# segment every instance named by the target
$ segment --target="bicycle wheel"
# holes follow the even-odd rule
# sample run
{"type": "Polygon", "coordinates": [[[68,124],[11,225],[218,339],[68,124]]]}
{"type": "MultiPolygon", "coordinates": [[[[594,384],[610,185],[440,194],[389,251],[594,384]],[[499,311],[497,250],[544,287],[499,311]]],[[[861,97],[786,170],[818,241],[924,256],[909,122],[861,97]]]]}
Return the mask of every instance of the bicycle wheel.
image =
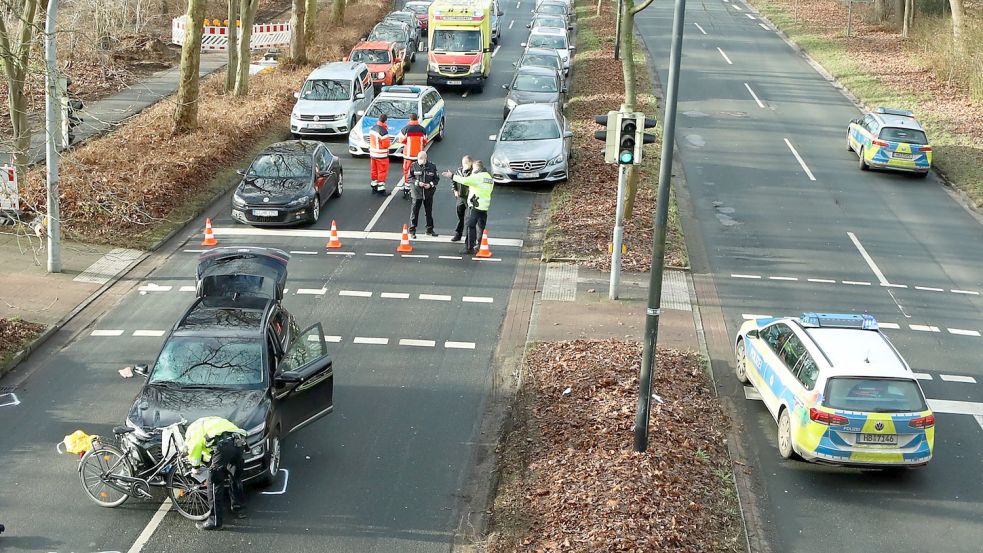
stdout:
{"type": "Polygon", "coordinates": [[[103,445],[99,448],[91,450],[80,458],[78,470],[81,487],[92,501],[101,506],[110,508],[119,506],[129,498],[128,494],[108,484],[106,479],[111,479],[115,476],[131,477],[133,473],[132,466],[122,451],[112,446],[103,445]]]}
{"type": "Polygon", "coordinates": [[[182,464],[178,464],[168,473],[167,482],[168,495],[178,512],[186,518],[197,521],[205,520],[210,515],[210,508],[206,483],[199,483],[187,472],[187,468],[182,464]]]}

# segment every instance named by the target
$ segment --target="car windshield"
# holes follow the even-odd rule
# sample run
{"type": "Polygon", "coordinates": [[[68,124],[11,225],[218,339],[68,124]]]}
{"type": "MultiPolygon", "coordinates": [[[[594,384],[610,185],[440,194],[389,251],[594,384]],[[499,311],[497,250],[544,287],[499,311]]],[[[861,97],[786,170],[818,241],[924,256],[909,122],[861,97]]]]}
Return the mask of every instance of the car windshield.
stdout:
{"type": "Polygon", "coordinates": [[[535,10],[537,14],[560,15],[564,15],[568,12],[565,6],[558,4],[541,4],[535,10]]]}
{"type": "Polygon", "coordinates": [[[906,379],[849,377],[833,377],[827,383],[824,404],[830,408],[862,412],[919,412],[927,409],[920,389],[914,380],[906,379]]]}
{"type": "Polygon", "coordinates": [[[262,349],[263,343],[259,339],[191,337],[174,337],[165,344],[149,379],[149,384],[168,385],[176,385],[184,387],[209,386],[228,388],[252,388],[261,385],[264,381],[262,349]]]}
{"type": "Polygon", "coordinates": [[[352,54],[351,61],[358,62],[362,62],[368,64],[386,64],[391,63],[390,51],[382,49],[357,49],[352,54]]]}
{"type": "Polygon", "coordinates": [[[417,112],[417,102],[410,100],[386,100],[375,102],[369,109],[366,114],[367,117],[376,118],[383,114],[392,119],[408,119],[410,115],[417,112]]]}
{"type": "Polygon", "coordinates": [[[566,49],[567,47],[566,40],[564,35],[556,35],[534,34],[529,37],[528,47],[537,48],[566,49]]]}
{"type": "Polygon", "coordinates": [[[533,20],[532,28],[538,28],[542,27],[549,28],[557,28],[564,29],[568,26],[563,17],[547,16],[542,16],[533,20]]]}
{"type": "Polygon", "coordinates": [[[513,90],[529,92],[554,93],[558,91],[558,86],[555,77],[542,75],[519,74],[516,78],[513,85],[513,90]]]}
{"type": "Polygon", "coordinates": [[[502,129],[500,141],[517,141],[556,139],[560,137],[560,131],[555,121],[551,119],[540,119],[538,120],[528,120],[510,121],[505,123],[502,129]]]}
{"type": "Polygon", "coordinates": [[[927,137],[923,131],[913,129],[890,127],[885,127],[880,131],[879,138],[886,141],[922,145],[928,144],[927,137]]]}
{"type": "Polygon", "coordinates": [[[252,177],[265,178],[274,178],[297,179],[310,176],[312,172],[312,157],[306,153],[283,152],[285,153],[265,153],[256,158],[250,166],[247,175],[252,177]]]}
{"type": "Polygon", "coordinates": [[[529,54],[523,57],[519,65],[522,66],[530,66],[543,67],[555,69],[559,69],[561,67],[561,63],[558,57],[538,54],[529,54]]]}
{"type": "Polygon", "coordinates": [[[457,30],[439,29],[433,32],[433,36],[431,40],[431,48],[434,51],[457,52],[480,51],[481,47],[481,40],[480,31],[474,30],[457,30]]]}
{"type": "Polygon", "coordinates": [[[416,25],[416,18],[414,14],[408,13],[390,13],[383,19],[388,20],[392,20],[399,21],[405,23],[409,25],[416,25]]]}
{"type": "Polygon", "coordinates": [[[409,3],[405,5],[405,9],[412,12],[416,14],[424,14],[428,13],[429,5],[424,3],[418,3],[420,4],[413,3],[409,3]]]}
{"type": "Polygon", "coordinates": [[[403,29],[388,26],[384,27],[377,27],[372,31],[367,40],[371,41],[394,42],[406,42],[409,40],[407,32],[403,29]]]}
{"type": "Polygon", "coordinates": [[[306,81],[300,95],[301,99],[315,101],[332,101],[347,100],[351,98],[352,80],[322,79],[313,79],[306,81]]]}

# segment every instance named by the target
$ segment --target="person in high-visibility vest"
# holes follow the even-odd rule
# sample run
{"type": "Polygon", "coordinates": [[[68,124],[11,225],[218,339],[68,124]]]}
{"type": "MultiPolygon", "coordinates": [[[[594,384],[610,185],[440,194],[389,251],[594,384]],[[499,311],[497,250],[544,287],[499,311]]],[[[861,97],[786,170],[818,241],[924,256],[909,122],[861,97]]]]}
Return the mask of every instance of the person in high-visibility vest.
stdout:
{"type": "Polygon", "coordinates": [[[207,520],[196,524],[200,530],[213,530],[221,527],[223,512],[228,504],[233,513],[242,513],[244,506],[243,479],[244,453],[246,432],[224,418],[213,416],[206,416],[198,419],[189,425],[185,433],[185,442],[187,449],[187,460],[197,474],[203,463],[209,463],[208,488],[208,496],[211,510],[207,520]]]}
{"type": "Polygon", "coordinates": [[[385,194],[387,177],[389,165],[389,150],[391,143],[391,138],[388,133],[387,114],[380,114],[376,124],[370,129],[369,134],[370,178],[372,191],[385,194]]]}
{"type": "Polygon", "coordinates": [[[487,225],[487,215],[490,207],[494,185],[493,177],[485,170],[482,160],[473,160],[471,174],[467,176],[456,175],[450,171],[446,171],[441,175],[452,178],[453,182],[468,186],[468,204],[470,208],[467,223],[467,232],[465,242],[465,249],[459,253],[470,255],[474,254],[483,231],[487,225]]]}
{"type": "Polygon", "coordinates": [[[408,181],[410,168],[417,159],[420,153],[424,151],[427,140],[427,131],[419,122],[418,114],[414,113],[410,115],[409,122],[397,136],[397,142],[403,144],[403,186],[404,190],[409,190],[409,185],[408,181]]]}

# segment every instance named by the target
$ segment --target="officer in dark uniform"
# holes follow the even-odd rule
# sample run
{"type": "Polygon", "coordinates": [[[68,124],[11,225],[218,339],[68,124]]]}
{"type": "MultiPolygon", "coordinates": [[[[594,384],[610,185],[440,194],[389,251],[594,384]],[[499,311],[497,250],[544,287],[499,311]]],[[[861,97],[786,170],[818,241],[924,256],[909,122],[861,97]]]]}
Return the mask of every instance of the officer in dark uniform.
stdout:
{"type": "Polygon", "coordinates": [[[418,155],[417,161],[412,164],[409,170],[407,181],[412,184],[411,190],[412,200],[409,232],[412,238],[416,239],[416,230],[421,204],[424,208],[426,219],[426,234],[434,237],[438,236],[434,231],[434,222],[432,214],[432,208],[434,193],[439,180],[439,174],[435,165],[429,161],[426,151],[421,151],[418,155]]]}

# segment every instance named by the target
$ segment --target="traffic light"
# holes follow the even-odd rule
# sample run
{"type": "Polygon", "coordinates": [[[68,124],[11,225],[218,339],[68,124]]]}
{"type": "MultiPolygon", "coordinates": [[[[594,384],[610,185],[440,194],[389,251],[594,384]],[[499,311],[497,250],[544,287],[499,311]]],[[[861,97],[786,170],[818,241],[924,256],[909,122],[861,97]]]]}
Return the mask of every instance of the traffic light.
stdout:
{"type": "Polygon", "coordinates": [[[603,115],[595,116],[595,120],[598,124],[605,125],[605,130],[594,131],[596,139],[605,141],[605,163],[617,163],[617,136],[615,131],[620,113],[617,111],[609,111],[607,115],[603,115]]]}
{"type": "Polygon", "coordinates": [[[644,132],[645,130],[656,126],[656,120],[647,118],[643,112],[627,112],[611,111],[606,115],[595,116],[595,122],[606,126],[605,130],[595,131],[595,139],[606,141],[605,148],[605,163],[630,165],[641,163],[643,145],[657,142],[655,136],[644,132]]]}
{"type": "Polygon", "coordinates": [[[640,152],[636,146],[638,126],[636,117],[637,113],[620,113],[618,120],[618,132],[617,163],[622,164],[634,164],[639,157],[640,152]]]}

